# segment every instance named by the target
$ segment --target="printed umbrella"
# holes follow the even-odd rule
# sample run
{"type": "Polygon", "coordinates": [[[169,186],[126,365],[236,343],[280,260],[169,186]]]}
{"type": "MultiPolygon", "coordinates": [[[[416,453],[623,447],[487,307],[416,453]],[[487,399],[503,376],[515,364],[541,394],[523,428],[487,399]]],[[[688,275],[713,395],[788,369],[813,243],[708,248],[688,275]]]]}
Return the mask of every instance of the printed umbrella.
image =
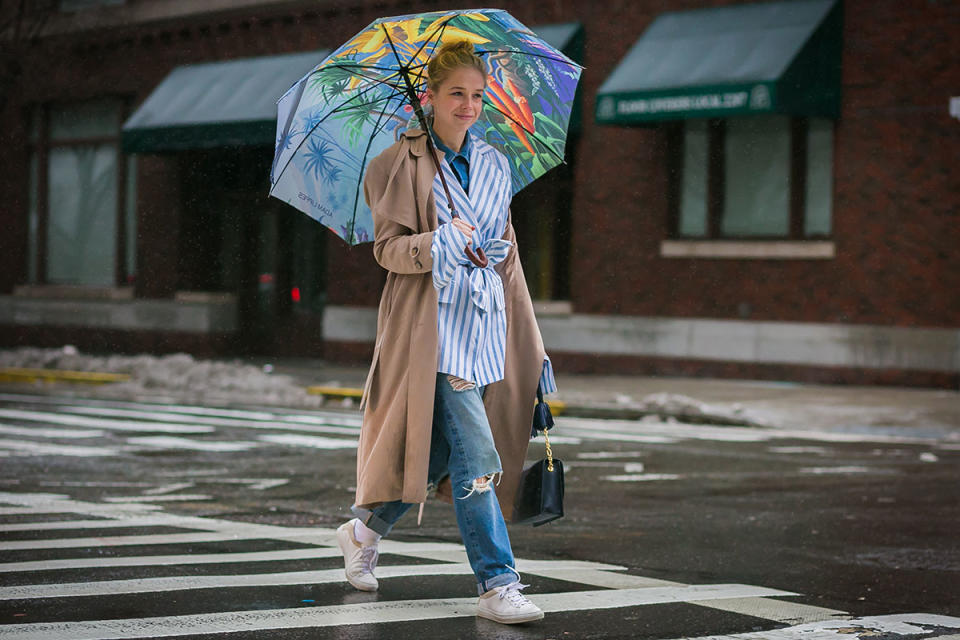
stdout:
{"type": "Polygon", "coordinates": [[[278,125],[270,194],[303,211],[326,226],[351,245],[374,240],[372,216],[363,198],[362,183],[368,162],[400,138],[401,131],[420,125],[426,90],[426,66],[435,49],[445,41],[470,40],[487,67],[488,79],[481,116],[470,131],[505,154],[511,164],[514,193],[562,162],[571,109],[581,68],[503,10],[481,10],[438,12],[378,19],[334,52],[296,83],[278,101],[278,125]]]}

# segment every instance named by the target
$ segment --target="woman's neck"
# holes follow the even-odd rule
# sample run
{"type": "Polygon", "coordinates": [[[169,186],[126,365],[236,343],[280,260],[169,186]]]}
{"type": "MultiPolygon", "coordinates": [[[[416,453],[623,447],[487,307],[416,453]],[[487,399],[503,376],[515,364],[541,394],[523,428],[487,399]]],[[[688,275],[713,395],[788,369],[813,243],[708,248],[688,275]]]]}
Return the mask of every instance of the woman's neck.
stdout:
{"type": "Polygon", "coordinates": [[[435,119],[434,118],[433,127],[433,132],[440,140],[444,145],[455,152],[459,152],[464,142],[467,131],[451,132],[443,130],[442,127],[438,127],[435,119]]]}

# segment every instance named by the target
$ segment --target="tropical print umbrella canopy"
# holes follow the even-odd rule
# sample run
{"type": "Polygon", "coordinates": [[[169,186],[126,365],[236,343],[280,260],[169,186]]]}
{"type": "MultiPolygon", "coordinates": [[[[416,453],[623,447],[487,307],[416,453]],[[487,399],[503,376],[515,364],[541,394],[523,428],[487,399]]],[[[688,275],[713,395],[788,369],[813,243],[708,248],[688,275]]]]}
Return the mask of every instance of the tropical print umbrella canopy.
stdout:
{"type": "Polygon", "coordinates": [[[401,132],[410,127],[419,127],[412,101],[425,102],[426,66],[435,49],[443,42],[469,40],[487,67],[488,79],[481,116],[470,131],[508,156],[512,167],[512,186],[515,193],[563,161],[567,129],[581,67],[549,45],[504,10],[483,9],[460,12],[438,12],[379,19],[334,52],[300,80],[279,100],[276,151],[271,173],[271,195],[289,203],[325,225],[351,245],[373,240],[373,219],[363,197],[362,181],[368,162],[400,138],[401,132]]]}

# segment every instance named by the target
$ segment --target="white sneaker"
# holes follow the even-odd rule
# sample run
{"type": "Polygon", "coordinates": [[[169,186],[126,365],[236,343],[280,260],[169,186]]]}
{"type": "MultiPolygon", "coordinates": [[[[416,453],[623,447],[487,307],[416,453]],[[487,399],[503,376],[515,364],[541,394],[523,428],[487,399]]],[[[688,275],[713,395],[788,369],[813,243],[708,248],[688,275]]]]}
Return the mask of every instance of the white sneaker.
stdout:
{"type": "Polygon", "coordinates": [[[544,615],[543,611],[524,596],[520,590],[529,585],[521,585],[519,581],[507,585],[493,588],[478,598],[478,616],[486,618],[504,624],[512,624],[528,622],[543,619],[544,615]]]}
{"type": "Polygon", "coordinates": [[[345,575],[349,583],[357,589],[363,591],[376,591],[378,587],[378,582],[373,573],[378,561],[378,550],[376,545],[362,546],[356,539],[354,535],[355,518],[338,527],[336,534],[339,546],[343,554],[345,562],[345,575]]]}

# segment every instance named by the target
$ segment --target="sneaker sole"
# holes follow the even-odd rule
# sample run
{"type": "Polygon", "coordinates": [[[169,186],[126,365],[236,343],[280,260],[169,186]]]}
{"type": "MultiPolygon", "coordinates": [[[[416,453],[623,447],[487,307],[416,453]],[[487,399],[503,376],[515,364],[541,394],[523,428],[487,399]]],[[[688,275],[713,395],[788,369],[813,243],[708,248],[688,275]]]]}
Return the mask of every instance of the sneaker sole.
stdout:
{"type": "Polygon", "coordinates": [[[539,611],[535,614],[530,614],[525,616],[511,617],[502,617],[495,614],[495,613],[483,610],[478,610],[477,616],[503,624],[516,624],[536,621],[544,619],[544,615],[543,611],[539,611]]]}
{"type": "MultiPolygon", "coordinates": [[[[345,578],[352,586],[358,590],[368,592],[373,592],[378,590],[378,585],[372,585],[356,582],[347,574],[345,568],[345,578]]],[[[336,537],[338,541],[338,545],[345,560],[348,554],[347,544],[353,545],[352,540],[344,540],[344,536],[341,535],[341,529],[338,528],[336,537]]],[[[344,532],[348,535],[349,535],[349,532],[344,532]]]]}

